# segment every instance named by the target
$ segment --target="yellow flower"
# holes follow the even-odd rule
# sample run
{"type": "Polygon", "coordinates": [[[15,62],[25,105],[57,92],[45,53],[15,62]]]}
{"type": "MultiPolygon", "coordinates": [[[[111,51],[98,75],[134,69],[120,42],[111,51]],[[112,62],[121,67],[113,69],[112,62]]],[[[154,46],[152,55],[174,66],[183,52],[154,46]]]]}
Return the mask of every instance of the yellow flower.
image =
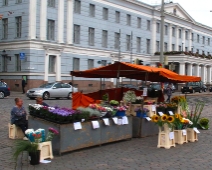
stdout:
{"type": "Polygon", "coordinates": [[[179,114],[175,114],[175,118],[178,119],[179,118],[179,114]]]}
{"type": "Polygon", "coordinates": [[[161,119],[162,121],[166,121],[168,117],[167,115],[163,114],[161,117],[161,119]]]}
{"type": "Polygon", "coordinates": [[[156,123],[158,122],[159,118],[159,116],[158,115],[154,115],[152,118],[152,121],[156,123]]]}
{"type": "Polygon", "coordinates": [[[168,120],[169,124],[170,123],[174,122],[174,117],[173,116],[169,116],[167,120],[168,120]]]}

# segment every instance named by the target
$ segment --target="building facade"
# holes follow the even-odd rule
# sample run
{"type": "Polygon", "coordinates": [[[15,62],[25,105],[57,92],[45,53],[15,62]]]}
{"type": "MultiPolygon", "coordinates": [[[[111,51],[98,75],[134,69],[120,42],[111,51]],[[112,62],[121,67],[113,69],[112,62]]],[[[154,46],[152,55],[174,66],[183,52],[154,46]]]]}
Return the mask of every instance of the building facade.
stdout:
{"type": "MultiPolygon", "coordinates": [[[[160,50],[160,7],[148,5],[134,0],[16,0],[12,1],[4,0],[0,2],[0,11],[3,16],[0,22],[0,77],[8,83],[12,90],[21,90],[21,80],[23,76],[27,81],[27,88],[36,87],[46,82],[61,81],[67,82],[71,81],[70,71],[75,70],[84,70],[109,64],[118,61],[132,62],[136,59],[144,60],[144,63],[155,67],[159,61],[159,56],[154,53],[160,50]]],[[[164,51],[191,51],[209,55],[212,50],[211,34],[212,28],[197,23],[179,4],[170,3],[165,5],[165,22],[164,51]]],[[[201,76],[204,83],[211,83],[211,70],[212,60],[183,54],[177,55],[168,55],[169,64],[173,64],[177,73],[182,74],[201,76]]],[[[79,89],[88,91],[99,88],[99,79],[74,78],[74,83],[79,89]]],[[[105,87],[113,86],[113,80],[106,79],[105,87]]]]}

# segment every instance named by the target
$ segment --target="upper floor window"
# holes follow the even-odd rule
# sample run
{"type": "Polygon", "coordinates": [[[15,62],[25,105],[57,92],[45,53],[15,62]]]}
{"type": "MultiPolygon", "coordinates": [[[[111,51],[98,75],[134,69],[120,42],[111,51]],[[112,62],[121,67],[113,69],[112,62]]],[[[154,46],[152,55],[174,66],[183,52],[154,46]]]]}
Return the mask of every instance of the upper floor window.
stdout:
{"type": "Polygon", "coordinates": [[[55,38],[55,21],[53,20],[48,20],[47,23],[48,23],[47,28],[47,40],[54,40],[55,38]]]}
{"type": "Polygon", "coordinates": [[[197,41],[199,44],[200,39],[199,35],[197,35],[197,41]]]}
{"type": "Polygon", "coordinates": [[[169,26],[165,25],[165,35],[168,35],[168,27],[169,26]]]}
{"type": "Polygon", "coordinates": [[[115,49],[119,49],[120,47],[120,33],[115,33],[114,47],[115,49]]]}
{"type": "Polygon", "coordinates": [[[90,5],[89,10],[89,14],[91,17],[95,17],[95,5],[91,4],[90,5]]]}
{"type": "Polygon", "coordinates": [[[199,55],[199,49],[198,49],[196,51],[199,55]]]}
{"type": "Polygon", "coordinates": [[[55,7],[55,0],[48,0],[48,6],[51,7],[55,7]]]}
{"type": "Polygon", "coordinates": [[[88,59],[88,69],[90,69],[94,68],[94,59],[88,59]]]}
{"type": "Polygon", "coordinates": [[[16,71],[20,72],[21,70],[21,62],[19,54],[15,54],[15,71],[16,71]]]}
{"type": "Polygon", "coordinates": [[[78,58],[73,58],[73,71],[79,71],[80,69],[80,59],[78,58]]]}
{"type": "Polygon", "coordinates": [[[74,12],[80,14],[81,12],[81,1],[79,0],[75,0],[74,5],[74,12]]]}
{"type": "Polygon", "coordinates": [[[159,52],[160,50],[160,42],[158,41],[156,41],[156,51],[159,52]]]}
{"type": "Polygon", "coordinates": [[[150,20],[147,20],[147,30],[150,30],[151,26],[150,25],[150,20]]]}
{"type": "Polygon", "coordinates": [[[2,72],[7,72],[7,63],[8,59],[6,55],[2,55],[2,72]]]}
{"type": "Polygon", "coordinates": [[[173,10],[173,14],[176,15],[177,13],[177,11],[175,7],[173,10]]]}
{"type": "Polygon", "coordinates": [[[130,51],[131,45],[131,36],[130,35],[126,35],[126,51],[130,51]]]}
{"type": "Polygon", "coordinates": [[[172,44],[172,51],[175,51],[175,44],[172,44]]]}
{"type": "Polygon", "coordinates": [[[185,31],[185,39],[188,40],[188,31],[185,31]]]}
{"type": "Polygon", "coordinates": [[[3,0],[3,6],[7,6],[8,4],[8,0],[3,0]]]}
{"type": "Polygon", "coordinates": [[[102,32],[102,47],[107,48],[108,40],[108,31],[104,30],[102,32]]]}
{"type": "Polygon", "coordinates": [[[146,39],[146,53],[149,54],[150,54],[150,39],[146,39]]]}
{"type": "Polygon", "coordinates": [[[129,25],[130,27],[131,23],[131,15],[127,14],[126,17],[126,21],[128,26],[129,25]]]}
{"type": "Polygon", "coordinates": [[[176,28],[172,27],[172,36],[175,37],[175,29],[176,28]]]}
{"type": "Polygon", "coordinates": [[[115,12],[115,17],[116,23],[120,23],[120,12],[118,11],[115,12]]]}
{"type": "Polygon", "coordinates": [[[4,19],[2,19],[2,37],[3,39],[7,39],[8,37],[8,19],[6,18],[4,19]]]}
{"type": "Polygon", "coordinates": [[[191,33],[191,40],[194,41],[194,33],[191,33]]]}
{"type": "Polygon", "coordinates": [[[160,33],[160,23],[156,23],[156,32],[159,33],[160,33]]]}
{"type": "Polygon", "coordinates": [[[94,46],[95,33],[95,29],[90,27],[89,28],[88,32],[89,30],[89,36],[88,39],[89,37],[88,43],[90,46],[94,46]]]}
{"type": "Polygon", "coordinates": [[[19,38],[21,37],[22,29],[22,18],[20,15],[19,17],[15,17],[16,25],[16,37],[19,38]]]}
{"type": "Polygon", "coordinates": [[[202,44],[205,44],[205,37],[203,35],[202,44]]]}
{"type": "Polygon", "coordinates": [[[16,3],[22,3],[22,0],[16,0],[16,3]]]}
{"type": "Polygon", "coordinates": [[[164,51],[168,51],[168,43],[165,42],[164,45],[164,51]]]}
{"type": "Polygon", "coordinates": [[[74,43],[79,44],[80,44],[80,25],[74,25],[74,38],[73,36],[74,40],[74,43]]]}
{"type": "Polygon", "coordinates": [[[208,45],[210,45],[210,38],[208,38],[208,45]]]}
{"type": "Polygon", "coordinates": [[[181,38],[182,36],[182,32],[180,28],[179,31],[179,37],[177,38],[181,38]]]}
{"type": "Polygon", "coordinates": [[[104,20],[108,20],[108,8],[103,8],[103,18],[104,20]]]}
{"type": "Polygon", "coordinates": [[[137,28],[141,28],[141,18],[139,16],[137,19],[137,28]]]}
{"type": "MultiPolygon", "coordinates": [[[[137,44],[136,43],[137,47],[136,49],[139,54],[141,51],[141,38],[139,37],[138,36],[136,40],[137,44]]],[[[131,48],[131,50],[132,50],[132,49],[131,48]]]]}

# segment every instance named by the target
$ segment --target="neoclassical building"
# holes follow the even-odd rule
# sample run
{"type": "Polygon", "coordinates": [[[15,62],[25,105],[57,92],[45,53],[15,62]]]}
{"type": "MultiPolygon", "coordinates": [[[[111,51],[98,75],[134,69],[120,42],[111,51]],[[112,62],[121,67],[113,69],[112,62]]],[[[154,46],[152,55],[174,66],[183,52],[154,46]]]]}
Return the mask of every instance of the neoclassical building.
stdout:
{"type": "MultiPolygon", "coordinates": [[[[61,81],[67,82],[71,81],[70,71],[75,70],[84,70],[109,64],[118,60],[128,62],[132,62],[137,59],[143,60],[145,65],[156,66],[159,61],[159,55],[154,54],[160,50],[160,6],[153,6],[134,0],[15,0],[13,1],[5,0],[0,2],[0,13],[2,17],[0,21],[0,77],[8,83],[12,90],[21,90],[21,80],[23,76],[27,81],[27,88],[36,87],[46,82],[61,81]]],[[[165,4],[164,51],[190,51],[194,53],[204,54],[204,56],[209,56],[212,50],[211,35],[212,28],[201,24],[197,22],[177,3],[169,3],[165,4]]],[[[180,74],[194,75],[201,76],[204,83],[211,83],[211,69],[212,61],[207,57],[198,57],[190,55],[180,54],[171,55],[167,54],[168,61],[174,71],[180,74]]],[[[76,78],[74,84],[81,90],[90,90],[99,88],[99,80],[95,79],[76,78]]],[[[111,85],[111,80],[105,80],[106,86],[111,85]]]]}

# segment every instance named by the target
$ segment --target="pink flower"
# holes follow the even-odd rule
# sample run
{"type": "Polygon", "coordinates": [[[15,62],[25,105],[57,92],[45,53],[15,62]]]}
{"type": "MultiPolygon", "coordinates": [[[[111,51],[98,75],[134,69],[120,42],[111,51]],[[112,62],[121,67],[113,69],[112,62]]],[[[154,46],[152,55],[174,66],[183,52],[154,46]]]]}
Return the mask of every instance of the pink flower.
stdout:
{"type": "Polygon", "coordinates": [[[49,131],[55,134],[55,135],[59,134],[59,132],[53,128],[49,128],[49,131]]]}

